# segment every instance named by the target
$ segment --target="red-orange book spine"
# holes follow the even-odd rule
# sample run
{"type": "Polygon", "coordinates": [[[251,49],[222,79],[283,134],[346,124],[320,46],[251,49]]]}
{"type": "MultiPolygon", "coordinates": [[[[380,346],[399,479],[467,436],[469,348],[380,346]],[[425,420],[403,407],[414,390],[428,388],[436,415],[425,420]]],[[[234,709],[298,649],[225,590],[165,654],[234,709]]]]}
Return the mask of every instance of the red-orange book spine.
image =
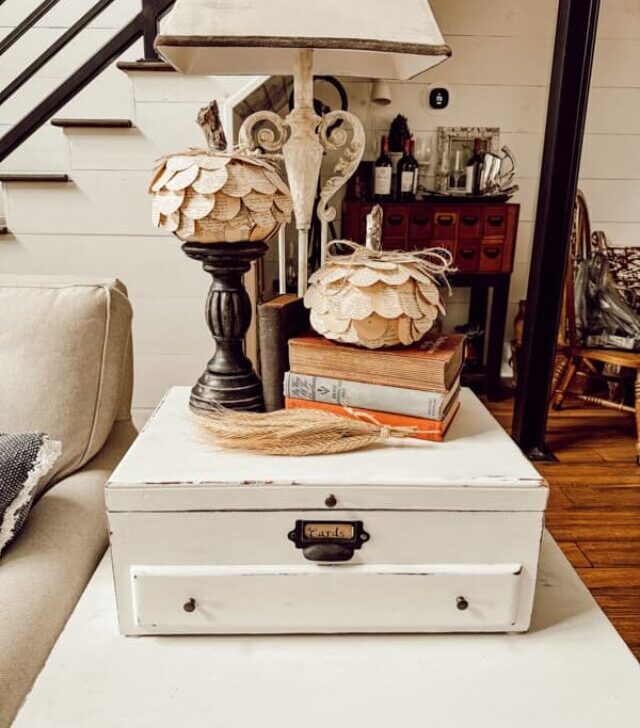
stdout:
{"type": "Polygon", "coordinates": [[[295,408],[320,410],[360,421],[390,426],[407,427],[417,427],[417,432],[412,437],[423,440],[437,442],[443,441],[445,434],[459,407],[459,402],[454,402],[443,420],[439,421],[365,409],[285,397],[285,409],[295,409],[295,408]]]}

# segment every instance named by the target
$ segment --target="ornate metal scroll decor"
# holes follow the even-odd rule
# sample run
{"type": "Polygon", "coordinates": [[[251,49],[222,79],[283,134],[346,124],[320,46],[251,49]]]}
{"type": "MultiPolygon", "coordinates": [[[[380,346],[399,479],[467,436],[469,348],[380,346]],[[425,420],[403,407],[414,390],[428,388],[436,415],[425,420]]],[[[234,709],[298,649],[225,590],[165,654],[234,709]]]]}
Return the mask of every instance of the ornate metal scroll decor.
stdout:
{"type": "Polygon", "coordinates": [[[365,147],[365,130],[359,119],[354,115],[345,111],[338,110],[328,113],[323,117],[318,129],[320,141],[326,151],[338,151],[342,152],[334,167],[333,173],[324,183],[321,189],[317,212],[320,222],[328,224],[334,220],[337,213],[334,207],[329,206],[329,202],[354,173],[362,159],[365,147]]]}
{"type": "Polygon", "coordinates": [[[259,149],[268,153],[278,153],[290,137],[290,129],[286,119],[271,111],[264,110],[254,113],[245,120],[241,127],[239,134],[239,140],[240,146],[248,148],[252,150],[259,149]]]}

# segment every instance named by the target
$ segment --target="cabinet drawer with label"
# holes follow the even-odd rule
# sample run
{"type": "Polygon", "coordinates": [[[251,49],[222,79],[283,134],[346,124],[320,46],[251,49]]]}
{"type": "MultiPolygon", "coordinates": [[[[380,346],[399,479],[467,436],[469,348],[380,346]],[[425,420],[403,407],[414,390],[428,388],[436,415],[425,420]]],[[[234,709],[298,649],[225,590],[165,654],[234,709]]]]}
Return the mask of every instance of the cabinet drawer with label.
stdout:
{"type": "Polygon", "coordinates": [[[394,243],[396,247],[401,247],[396,244],[406,241],[409,217],[408,210],[401,205],[389,205],[385,207],[383,219],[383,240],[387,247],[395,247],[387,243],[394,243]]]}
{"type": "Polygon", "coordinates": [[[461,239],[458,244],[455,257],[455,265],[460,273],[469,273],[478,271],[479,262],[480,244],[474,241],[469,241],[461,239]]]}
{"type": "Polygon", "coordinates": [[[428,247],[431,235],[431,218],[429,208],[425,205],[417,205],[410,210],[409,223],[409,238],[412,247],[418,248],[423,247],[428,247]]]}
{"type": "Polygon", "coordinates": [[[504,246],[500,244],[483,244],[480,248],[479,270],[483,272],[499,272],[502,268],[503,248],[504,246]]]}
{"type": "Polygon", "coordinates": [[[506,232],[507,220],[507,213],[504,206],[494,206],[485,208],[484,212],[483,229],[482,233],[484,238],[492,238],[499,237],[503,238],[506,232]]]}
{"type": "Polygon", "coordinates": [[[482,209],[470,206],[461,210],[459,218],[458,235],[460,239],[480,239],[482,232],[482,209]]]}
{"type": "Polygon", "coordinates": [[[433,235],[435,239],[455,239],[458,227],[458,212],[454,210],[436,210],[434,214],[433,235]]]}

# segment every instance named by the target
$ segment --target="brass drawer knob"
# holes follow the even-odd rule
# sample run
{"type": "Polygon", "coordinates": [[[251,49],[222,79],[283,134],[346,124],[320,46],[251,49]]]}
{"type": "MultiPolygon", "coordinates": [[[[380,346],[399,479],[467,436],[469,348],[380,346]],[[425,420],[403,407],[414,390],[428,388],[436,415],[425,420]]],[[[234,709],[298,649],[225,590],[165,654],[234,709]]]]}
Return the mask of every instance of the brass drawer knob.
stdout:
{"type": "Polygon", "coordinates": [[[459,610],[465,610],[468,608],[469,604],[467,600],[462,596],[458,596],[456,600],[456,605],[459,610]]]}
{"type": "Polygon", "coordinates": [[[196,606],[196,602],[194,598],[190,598],[184,603],[183,608],[185,612],[191,613],[195,610],[196,606]]]}

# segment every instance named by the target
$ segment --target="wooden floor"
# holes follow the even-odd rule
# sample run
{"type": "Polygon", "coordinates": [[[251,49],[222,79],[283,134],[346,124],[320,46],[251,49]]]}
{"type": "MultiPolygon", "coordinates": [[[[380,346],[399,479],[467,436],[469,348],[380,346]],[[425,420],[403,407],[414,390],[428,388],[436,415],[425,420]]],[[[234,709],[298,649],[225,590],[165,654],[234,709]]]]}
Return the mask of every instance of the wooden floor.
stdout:
{"type": "MultiPolygon", "coordinates": [[[[583,580],[624,639],[640,660],[640,468],[635,463],[635,428],[633,416],[596,407],[588,407],[568,399],[564,410],[550,415],[547,443],[560,462],[554,463],[536,463],[537,468],[549,482],[551,489],[547,518],[547,526],[583,580]]],[[[506,430],[510,430],[513,399],[487,405],[506,430]]]]}

